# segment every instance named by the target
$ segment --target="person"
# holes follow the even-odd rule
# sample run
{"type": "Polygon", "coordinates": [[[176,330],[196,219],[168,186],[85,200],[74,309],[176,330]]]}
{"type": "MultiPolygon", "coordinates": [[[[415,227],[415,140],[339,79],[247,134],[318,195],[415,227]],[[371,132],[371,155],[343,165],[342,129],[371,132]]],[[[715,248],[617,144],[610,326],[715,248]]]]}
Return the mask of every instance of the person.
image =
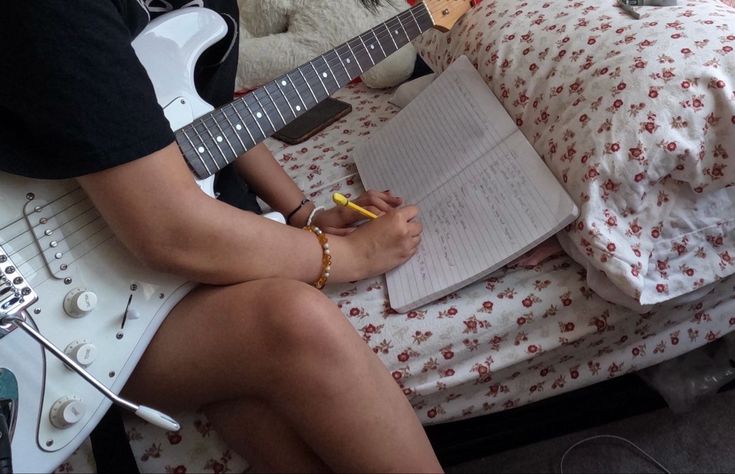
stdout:
{"type": "MultiPolygon", "coordinates": [[[[314,209],[274,159],[265,146],[257,146],[236,161],[233,170],[275,210],[291,216],[286,226],[201,193],[188,169],[155,96],[152,84],[129,44],[153,16],[191,4],[215,9],[237,30],[236,0],[81,0],[71,3],[60,0],[9,1],[0,17],[3,42],[0,52],[0,111],[4,118],[0,133],[0,170],[33,178],[76,179],[122,243],[144,264],[158,271],[174,273],[200,284],[168,314],[123,390],[125,397],[170,412],[200,407],[226,443],[261,471],[440,472],[441,468],[414,410],[381,362],[359,336],[335,304],[313,285],[328,272],[328,282],[347,282],[378,275],[404,262],[416,252],[421,232],[416,209],[387,192],[367,191],[355,201],[382,216],[357,228],[353,224],[361,217],[344,208],[317,213],[314,222],[327,232],[332,261],[330,270],[324,267],[324,247],[314,232],[301,229],[314,209]]],[[[232,33],[203,54],[196,71],[196,83],[202,97],[216,107],[232,100],[237,40],[232,33]]]]}

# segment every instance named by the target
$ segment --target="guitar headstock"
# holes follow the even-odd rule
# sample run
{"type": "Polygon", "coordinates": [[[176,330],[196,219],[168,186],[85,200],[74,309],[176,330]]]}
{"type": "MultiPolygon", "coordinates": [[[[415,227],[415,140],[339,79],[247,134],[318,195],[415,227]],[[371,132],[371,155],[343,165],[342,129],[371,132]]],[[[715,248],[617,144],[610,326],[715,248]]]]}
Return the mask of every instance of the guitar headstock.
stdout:
{"type": "Polygon", "coordinates": [[[423,0],[424,4],[431,15],[434,22],[434,27],[440,31],[444,32],[449,31],[460,18],[472,7],[479,3],[479,0],[423,0]]]}

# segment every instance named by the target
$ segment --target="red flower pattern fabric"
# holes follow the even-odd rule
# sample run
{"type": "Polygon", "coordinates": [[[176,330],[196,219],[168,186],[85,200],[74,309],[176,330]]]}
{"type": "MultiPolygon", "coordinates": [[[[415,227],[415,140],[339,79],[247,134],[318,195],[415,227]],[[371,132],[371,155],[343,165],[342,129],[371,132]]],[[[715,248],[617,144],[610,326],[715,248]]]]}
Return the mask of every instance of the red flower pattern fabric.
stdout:
{"type": "MultiPolygon", "coordinates": [[[[698,299],[677,305],[663,304],[642,315],[601,299],[585,282],[585,269],[565,254],[548,260],[533,268],[507,267],[443,299],[406,314],[397,314],[390,310],[383,276],[349,284],[328,285],[325,291],[385,365],[413,405],[423,424],[432,424],[464,419],[517,407],[653,365],[696,348],[735,330],[735,276],[703,290],[698,299]]],[[[353,105],[353,112],[301,145],[287,146],[272,139],[266,142],[284,168],[318,204],[329,205],[329,197],[334,190],[353,197],[363,190],[351,156],[352,150],[399,111],[387,102],[392,92],[369,90],[362,84],[353,84],[335,95],[353,105]]],[[[129,415],[125,419],[128,436],[141,472],[198,473],[243,472],[248,464],[224,444],[202,413],[190,412],[175,414],[183,429],[178,433],[165,432],[129,415]]],[[[59,468],[57,472],[92,472],[96,468],[87,443],[59,468]]]]}
{"type": "Polygon", "coordinates": [[[460,55],[467,55],[580,208],[580,218],[558,237],[564,248],[596,277],[588,282],[595,290],[603,290],[612,282],[623,294],[614,300],[643,312],[646,305],[662,302],[697,290],[735,272],[735,104],[735,11],[718,0],[680,1],[677,7],[642,7],[643,17],[637,21],[612,3],[589,0],[567,0],[543,2],[485,1],[463,18],[450,33],[429,32],[415,41],[420,55],[436,70],[442,70],[460,55]]]}

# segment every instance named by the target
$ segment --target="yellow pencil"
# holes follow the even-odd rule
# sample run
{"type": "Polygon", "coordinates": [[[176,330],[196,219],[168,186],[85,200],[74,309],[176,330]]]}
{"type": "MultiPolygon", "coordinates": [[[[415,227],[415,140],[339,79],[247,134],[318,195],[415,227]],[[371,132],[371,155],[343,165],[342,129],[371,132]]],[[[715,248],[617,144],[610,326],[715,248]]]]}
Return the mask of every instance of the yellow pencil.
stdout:
{"type": "Polygon", "coordinates": [[[346,198],[347,197],[340,193],[333,193],[332,198],[334,202],[338,205],[344,206],[349,208],[371,219],[376,219],[378,216],[371,212],[355,204],[346,198]]]}

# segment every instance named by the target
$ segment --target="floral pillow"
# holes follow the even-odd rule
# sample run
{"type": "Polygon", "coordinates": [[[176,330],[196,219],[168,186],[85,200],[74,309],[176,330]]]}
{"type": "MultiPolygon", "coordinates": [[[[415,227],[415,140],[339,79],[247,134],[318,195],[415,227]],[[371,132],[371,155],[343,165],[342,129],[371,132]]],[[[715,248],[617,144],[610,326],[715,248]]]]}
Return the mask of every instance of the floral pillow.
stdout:
{"type": "MultiPolygon", "coordinates": [[[[735,107],[735,10],[718,0],[679,1],[676,7],[641,7],[642,19],[636,20],[616,6],[613,0],[560,0],[546,1],[486,0],[465,16],[450,33],[428,32],[414,42],[421,57],[438,72],[460,55],[468,55],[492,90],[581,209],[579,220],[558,235],[563,247],[594,274],[602,273],[637,306],[658,303],[693,291],[735,272],[735,107]]],[[[600,277],[589,282],[600,287],[600,277]]]]}

